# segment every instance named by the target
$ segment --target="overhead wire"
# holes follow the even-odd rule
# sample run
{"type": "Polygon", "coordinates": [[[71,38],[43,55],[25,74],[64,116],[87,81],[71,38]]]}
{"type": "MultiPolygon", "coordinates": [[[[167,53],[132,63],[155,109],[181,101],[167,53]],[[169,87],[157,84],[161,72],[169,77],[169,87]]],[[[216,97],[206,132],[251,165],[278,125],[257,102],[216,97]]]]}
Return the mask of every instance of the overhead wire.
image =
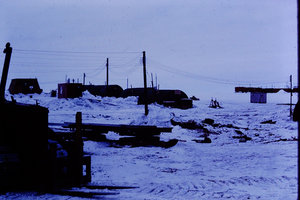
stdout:
{"type": "MultiPolygon", "coordinates": [[[[128,60],[124,55],[129,54],[140,54],[143,52],[137,51],[70,51],[62,50],[64,51],[54,50],[56,51],[48,50],[22,49],[14,49],[14,52],[16,52],[16,57],[25,59],[25,61],[14,61],[12,65],[19,65],[23,66],[30,65],[36,67],[51,67],[48,71],[55,72],[68,72],[70,68],[72,68],[72,72],[77,71],[81,71],[89,69],[93,71],[85,73],[90,77],[94,77],[100,74],[105,69],[105,65],[100,65],[103,67],[94,67],[99,66],[97,61],[106,59],[105,56],[99,58],[99,55],[108,54],[119,55],[113,58],[109,66],[109,70],[115,73],[125,73],[115,69],[123,69],[127,68],[126,73],[127,76],[131,74],[135,71],[139,69],[140,64],[138,64],[137,60],[140,59],[140,55],[134,57],[128,60]],[[64,63],[60,64],[55,63],[59,60],[75,62],[70,65],[64,63]],[[32,62],[32,59],[37,59],[43,61],[51,61],[49,62],[32,62]],[[127,60],[124,62],[125,58],[127,60]]],[[[253,82],[239,81],[235,80],[223,79],[216,77],[206,76],[190,72],[166,65],[159,62],[151,58],[147,58],[150,62],[155,63],[151,67],[171,73],[177,75],[187,77],[193,79],[219,84],[240,85],[253,85],[272,84],[287,83],[285,82],[253,82]]],[[[38,71],[37,73],[49,73],[44,71],[45,72],[38,71]]],[[[147,77],[149,77],[149,73],[147,73],[147,77]]]]}
{"type": "Polygon", "coordinates": [[[14,51],[21,52],[41,53],[56,53],[61,54],[65,53],[66,54],[132,54],[141,53],[143,52],[137,51],[76,51],[60,50],[61,51],[55,50],[44,50],[26,49],[14,49],[14,51]]]}
{"type": "Polygon", "coordinates": [[[238,81],[234,80],[222,79],[214,77],[205,76],[198,74],[193,73],[178,69],[178,68],[171,67],[161,63],[155,60],[150,58],[149,60],[154,63],[156,64],[152,66],[156,68],[158,67],[155,65],[159,65],[159,69],[176,75],[183,76],[198,80],[203,80],[205,81],[214,83],[219,84],[239,85],[263,85],[268,84],[283,83],[285,82],[252,82],[238,81]]]}

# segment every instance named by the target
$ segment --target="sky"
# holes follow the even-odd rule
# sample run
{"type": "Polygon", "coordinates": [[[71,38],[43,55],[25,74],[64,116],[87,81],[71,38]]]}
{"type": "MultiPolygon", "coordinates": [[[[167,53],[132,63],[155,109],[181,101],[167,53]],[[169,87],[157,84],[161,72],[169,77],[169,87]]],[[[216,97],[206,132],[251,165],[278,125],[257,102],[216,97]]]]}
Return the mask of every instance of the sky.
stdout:
{"type": "MultiPolygon", "coordinates": [[[[234,94],[234,87],[239,86],[266,87],[286,87],[289,83],[289,76],[293,75],[293,85],[297,84],[297,0],[188,0],[155,0],[149,1],[127,0],[42,0],[11,1],[0,0],[0,46],[5,47],[6,42],[10,42],[13,49],[12,57],[7,86],[12,78],[38,78],[41,88],[47,91],[57,88],[57,83],[65,82],[66,77],[82,83],[84,73],[86,73],[86,84],[105,84],[106,78],[106,58],[109,58],[109,84],[120,84],[123,88],[132,87],[143,87],[142,52],[146,51],[147,84],[151,85],[151,73],[155,86],[157,78],[160,89],[181,89],[190,96],[195,96],[206,101],[213,97],[223,101],[239,99],[249,101],[249,94],[234,94]]],[[[289,94],[281,93],[274,95],[269,95],[269,100],[289,102],[289,94]]],[[[0,54],[0,62],[4,61],[4,54],[0,54]]]]}

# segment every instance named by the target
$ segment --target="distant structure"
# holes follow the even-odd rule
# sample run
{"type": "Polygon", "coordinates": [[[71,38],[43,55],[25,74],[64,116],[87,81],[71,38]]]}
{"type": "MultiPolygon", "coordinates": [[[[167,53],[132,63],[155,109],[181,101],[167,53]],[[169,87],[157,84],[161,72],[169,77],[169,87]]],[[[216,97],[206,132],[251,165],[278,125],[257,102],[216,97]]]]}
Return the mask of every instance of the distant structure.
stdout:
{"type": "Polygon", "coordinates": [[[35,77],[35,79],[12,79],[9,89],[9,92],[12,94],[16,94],[20,93],[25,94],[31,94],[36,93],[40,94],[42,91],[38,83],[38,81],[35,77]]]}
{"type": "Polygon", "coordinates": [[[83,88],[83,90],[85,90],[89,91],[92,95],[96,96],[107,97],[117,97],[117,98],[122,96],[122,94],[123,90],[121,86],[117,85],[84,85],[83,88]]]}
{"type": "Polygon", "coordinates": [[[238,93],[246,93],[250,92],[250,102],[253,103],[267,103],[267,93],[277,93],[281,90],[285,90],[284,91],[292,94],[293,93],[298,92],[298,88],[268,88],[250,87],[235,87],[235,92],[238,93]]]}
{"type": "Polygon", "coordinates": [[[250,95],[250,102],[253,103],[267,103],[267,94],[262,92],[251,92],[250,95]]]}
{"type": "Polygon", "coordinates": [[[81,83],[60,83],[62,84],[58,84],[58,98],[75,98],[82,97],[82,88],[83,88],[81,83]]]}
{"type": "MultiPolygon", "coordinates": [[[[188,97],[183,91],[179,90],[158,90],[154,88],[147,88],[147,103],[150,104],[155,102],[159,104],[161,104],[167,107],[170,107],[184,109],[192,108],[193,106],[192,99],[189,99],[188,97]]],[[[122,96],[125,98],[129,96],[138,96],[138,104],[145,104],[144,89],[145,88],[131,88],[129,89],[125,89],[123,92],[122,96]]]]}
{"type": "MultiPolygon", "coordinates": [[[[130,96],[135,96],[139,97],[138,100],[138,104],[145,104],[144,89],[145,88],[127,88],[129,89],[125,89],[122,93],[122,97],[125,98],[129,97],[130,96]]],[[[153,88],[148,88],[146,89],[147,93],[147,103],[150,104],[156,102],[156,100],[157,90],[153,88]]]]}
{"type": "Polygon", "coordinates": [[[157,90],[157,103],[160,104],[161,104],[167,107],[177,108],[184,109],[192,108],[193,106],[192,99],[187,98],[189,97],[182,91],[180,90],[157,90]]]}

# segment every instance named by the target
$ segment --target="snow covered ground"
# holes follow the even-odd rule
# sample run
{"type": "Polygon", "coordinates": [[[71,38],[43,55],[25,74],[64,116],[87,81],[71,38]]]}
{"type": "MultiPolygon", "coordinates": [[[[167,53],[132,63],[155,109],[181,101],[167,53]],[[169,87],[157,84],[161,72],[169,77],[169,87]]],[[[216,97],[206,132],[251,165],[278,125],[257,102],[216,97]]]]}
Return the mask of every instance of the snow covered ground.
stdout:
{"type": "MultiPolygon", "coordinates": [[[[137,98],[131,97],[126,99],[118,98],[107,98],[95,97],[86,92],[82,98],[70,99],[51,98],[49,94],[43,93],[39,95],[13,95],[17,102],[31,103],[40,105],[49,108],[49,122],[74,122],[76,112],[81,111],[83,115],[83,123],[129,124],[140,125],[172,126],[170,120],[174,113],[176,121],[184,121],[193,120],[199,123],[206,118],[213,119],[215,123],[221,125],[214,127],[206,124],[206,128],[213,133],[209,135],[213,143],[207,144],[197,143],[193,140],[203,139],[203,133],[196,130],[184,129],[178,126],[173,127],[172,133],[162,133],[161,140],[167,140],[175,138],[180,140],[176,146],[166,149],[158,147],[114,148],[105,143],[87,141],[84,145],[85,152],[89,153],[92,157],[92,183],[100,185],[135,186],[136,189],[118,190],[116,195],[98,196],[102,199],[233,199],[239,200],[244,199],[297,199],[297,142],[293,140],[297,137],[297,124],[289,119],[289,107],[284,105],[277,105],[273,103],[263,104],[238,103],[222,102],[223,109],[216,109],[208,108],[209,102],[194,101],[194,108],[185,110],[164,107],[160,105],[153,104],[149,106],[149,115],[144,117],[144,107],[137,104],[137,98]],[[238,130],[252,139],[246,142],[242,142],[232,136],[239,136],[238,130]],[[263,122],[270,120],[274,123],[260,124],[263,122]]],[[[81,199],[74,197],[32,193],[8,193],[4,195],[0,195],[0,199],[81,199]]],[[[109,132],[107,137],[112,138],[118,137],[117,133],[109,132]]],[[[7,95],[7,99],[11,98],[7,95]]]]}

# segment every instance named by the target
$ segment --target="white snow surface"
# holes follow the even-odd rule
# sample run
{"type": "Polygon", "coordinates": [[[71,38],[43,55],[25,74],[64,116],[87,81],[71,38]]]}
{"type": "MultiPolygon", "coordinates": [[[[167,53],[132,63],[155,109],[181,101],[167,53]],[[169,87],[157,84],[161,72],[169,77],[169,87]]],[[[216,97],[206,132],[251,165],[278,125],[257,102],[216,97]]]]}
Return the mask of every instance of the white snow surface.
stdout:
{"type": "MultiPolygon", "coordinates": [[[[210,102],[194,101],[194,107],[187,110],[168,108],[155,104],[149,105],[149,116],[144,116],[144,105],[137,105],[137,97],[121,98],[96,97],[84,91],[83,97],[72,99],[60,99],[52,97],[47,93],[28,95],[12,95],[17,102],[41,105],[49,109],[49,122],[57,123],[74,122],[76,112],[80,111],[83,115],[83,123],[123,124],[144,125],[155,125],[161,127],[172,127],[170,120],[174,112],[176,120],[186,121],[193,120],[200,123],[206,118],[211,118],[217,123],[224,125],[232,124],[234,126],[241,127],[240,131],[253,139],[242,144],[231,136],[238,136],[234,128],[205,126],[214,133],[209,135],[213,143],[208,144],[196,143],[193,139],[203,139],[203,133],[196,130],[188,130],[177,126],[173,127],[172,133],[162,133],[161,140],[167,141],[174,138],[179,139],[178,145],[167,149],[159,147],[142,147],[132,148],[128,147],[118,148],[111,147],[106,143],[88,141],[84,142],[84,150],[92,156],[92,184],[101,185],[134,186],[136,189],[118,190],[116,195],[99,196],[100,199],[196,199],[234,199],[238,200],[247,199],[297,199],[297,141],[279,141],[283,139],[291,140],[297,138],[297,124],[289,118],[289,106],[283,105],[277,105],[273,103],[259,104],[220,102],[224,109],[213,109],[208,107],[210,102]],[[268,120],[276,121],[276,124],[260,124],[268,120]]],[[[82,198],[30,192],[24,193],[9,193],[0,195],[0,199],[80,199],[82,198]]],[[[109,132],[107,136],[113,139],[118,138],[117,133],[109,132]]],[[[10,94],[5,97],[10,100],[10,94]]]]}

